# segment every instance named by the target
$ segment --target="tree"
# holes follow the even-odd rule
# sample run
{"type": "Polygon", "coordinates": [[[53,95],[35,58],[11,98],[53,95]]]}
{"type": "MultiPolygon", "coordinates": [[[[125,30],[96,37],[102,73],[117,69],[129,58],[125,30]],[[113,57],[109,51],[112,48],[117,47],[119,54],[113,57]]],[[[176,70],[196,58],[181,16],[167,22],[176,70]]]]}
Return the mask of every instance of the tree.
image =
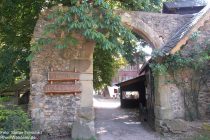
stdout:
{"type": "Polygon", "coordinates": [[[0,82],[0,91],[14,84],[16,79],[24,77],[25,78],[29,78],[29,62],[26,61],[26,57],[30,54],[30,42],[33,32],[34,27],[36,23],[38,16],[37,16],[40,11],[44,1],[24,0],[2,0],[0,4],[0,82]]]}
{"type": "Polygon", "coordinates": [[[94,59],[93,73],[94,77],[93,81],[94,89],[98,90],[105,87],[107,85],[109,85],[112,80],[112,79],[115,75],[115,74],[120,67],[126,63],[125,59],[117,53],[114,54],[116,55],[113,55],[114,53],[108,50],[103,50],[101,47],[97,46],[96,46],[94,50],[94,56],[93,61],[94,59]]]}

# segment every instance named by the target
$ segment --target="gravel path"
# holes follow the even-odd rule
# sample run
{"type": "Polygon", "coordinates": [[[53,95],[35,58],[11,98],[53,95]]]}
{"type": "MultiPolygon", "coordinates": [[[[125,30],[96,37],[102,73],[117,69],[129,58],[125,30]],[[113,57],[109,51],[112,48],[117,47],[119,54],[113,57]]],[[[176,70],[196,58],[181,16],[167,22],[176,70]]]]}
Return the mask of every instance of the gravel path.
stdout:
{"type": "Polygon", "coordinates": [[[138,110],[136,109],[121,109],[120,107],[120,103],[119,99],[105,99],[100,96],[95,96],[94,99],[94,104],[96,116],[95,123],[97,138],[97,140],[159,140],[161,139],[159,135],[150,129],[148,125],[139,121],[138,110]]]}

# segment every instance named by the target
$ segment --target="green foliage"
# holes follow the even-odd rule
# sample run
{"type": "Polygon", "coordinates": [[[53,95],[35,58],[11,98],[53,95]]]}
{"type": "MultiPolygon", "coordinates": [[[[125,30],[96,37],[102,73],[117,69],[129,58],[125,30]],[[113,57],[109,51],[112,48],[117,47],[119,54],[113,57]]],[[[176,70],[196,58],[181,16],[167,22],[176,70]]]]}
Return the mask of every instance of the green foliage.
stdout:
{"type": "Polygon", "coordinates": [[[34,46],[36,46],[34,50],[40,50],[39,48],[49,43],[54,44],[56,48],[62,49],[74,43],[68,38],[73,38],[72,33],[78,33],[82,34],[85,38],[89,40],[93,40],[104,49],[111,50],[118,50],[122,51],[127,47],[124,42],[130,42],[130,44],[135,44],[134,42],[136,39],[134,35],[127,29],[121,24],[119,17],[114,15],[112,10],[106,2],[100,1],[96,1],[92,4],[88,4],[90,3],[85,2],[78,4],[73,5],[67,9],[60,7],[53,12],[47,17],[50,19],[55,19],[54,23],[50,24],[46,27],[45,33],[46,35],[51,34],[60,34],[60,36],[55,38],[42,38],[37,41],[34,46]]]}
{"type": "Polygon", "coordinates": [[[19,131],[23,132],[26,131],[30,131],[31,127],[31,122],[26,113],[20,108],[13,106],[9,107],[0,107],[0,130],[9,132],[14,131],[19,131]]]}
{"type": "Polygon", "coordinates": [[[210,133],[210,124],[206,123],[205,122],[202,126],[203,129],[209,131],[210,133]]]}
{"type": "Polygon", "coordinates": [[[7,102],[11,100],[12,99],[8,96],[4,96],[6,97],[0,97],[0,103],[5,102],[7,102]]]}
{"type": "Polygon", "coordinates": [[[37,16],[42,6],[43,0],[36,0],[38,1],[30,0],[1,0],[0,3],[0,82],[0,91],[15,83],[15,79],[18,77],[28,77],[29,71],[29,64],[26,60],[26,58],[30,53],[30,42],[34,27],[36,23],[38,16],[37,16]]]}
{"type": "Polygon", "coordinates": [[[105,50],[98,46],[97,45],[94,51],[94,55],[93,70],[93,76],[94,74],[93,80],[93,84],[95,89],[100,89],[106,86],[107,85],[109,85],[112,80],[112,79],[115,75],[115,74],[121,65],[120,60],[116,58],[117,54],[116,54],[114,58],[113,53],[113,52],[108,51],[110,50],[105,50]]]}
{"type": "Polygon", "coordinates": [[[119,8],[119,7],[123,9],[131,10],[142,11],[157,12],[161,12],[162,7],[162,3],[168,1],[173,1],[171,0],[113,0],[115,1],[111,0],[107,0],[110,5],[114,8],[119,8]]]}
{"type": "Polygon", "coordinates": [[[166,74],[168,72],[167,69],[168,71],[168,66],[163,64],[158,64],[160,63],[156,64],[152,63],[151,65],[150,63],[150,68],[151,68],[154,75],[162,74],[166,74]]]}
{"type": "Polygon", "coordinates": [[[199,36],[200,32],[195,32],[190,36],[190,40],[197,40],[199,36]]]}
{"type": "Polygon", "coordinates": [[[192,47],[191,48],[190,50],[188,49],[177,52],[175,54],[163,57],[162,53],[156,53],[156,56],[154,57],[153,55],[154,60],[152,64],[149,66],[151,67],[154,74],[162,74],[171,71],[176,71],[181,69],[188,68],[192,69],[196,71],[200,71],[206,67],[209,60],[210,60],[210,56],[209,54],[210,50],[210,46],[209,45],[201,44],[197,44],[192,47]],[[160,59],[161,56],[161,61],[160,59]]]}

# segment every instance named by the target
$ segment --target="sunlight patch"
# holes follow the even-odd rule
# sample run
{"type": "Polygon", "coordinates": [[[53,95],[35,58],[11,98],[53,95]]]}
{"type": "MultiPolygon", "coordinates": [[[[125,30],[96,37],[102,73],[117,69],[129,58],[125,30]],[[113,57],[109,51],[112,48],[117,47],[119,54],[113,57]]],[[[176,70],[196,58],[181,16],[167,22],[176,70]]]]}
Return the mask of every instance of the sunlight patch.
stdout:
{"type": "Polygon", "coordinates": [[[93,101],[94,107],[99,108],[116,108],[120,107],[120,102],[102,102],[95,99],[93,99],[93,101]]]}
{"type": "Polygon", "coordinates": [[[99,127],[101,128],[97,131],[97,134],[101,134],[109,132],[103,127],[99,127]]]}
{"type": "Polygon", "coordinates": [[[141,122],[123,122],[126,124],[131,125],[136,124],[137,125],[141,124],[141,122]]]}

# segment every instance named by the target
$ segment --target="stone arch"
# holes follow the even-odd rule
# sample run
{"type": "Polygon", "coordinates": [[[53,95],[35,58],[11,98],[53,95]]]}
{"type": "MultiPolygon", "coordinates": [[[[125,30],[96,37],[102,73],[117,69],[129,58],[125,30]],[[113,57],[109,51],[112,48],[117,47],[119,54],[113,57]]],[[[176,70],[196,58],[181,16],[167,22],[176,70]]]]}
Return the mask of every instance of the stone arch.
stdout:
{"type": "Polygon", "coordinates": [[[141,36],[154,48],[159,48],[163,45],[163,41],[159,36],[149,25],[145,23],[141,20],[140,19],[136,20],[136,18],[130,14],[126,13],[125,13],[121,15],[121,19],[124,25],[125,24],[127,26],[136,33],[141,36]]]}

